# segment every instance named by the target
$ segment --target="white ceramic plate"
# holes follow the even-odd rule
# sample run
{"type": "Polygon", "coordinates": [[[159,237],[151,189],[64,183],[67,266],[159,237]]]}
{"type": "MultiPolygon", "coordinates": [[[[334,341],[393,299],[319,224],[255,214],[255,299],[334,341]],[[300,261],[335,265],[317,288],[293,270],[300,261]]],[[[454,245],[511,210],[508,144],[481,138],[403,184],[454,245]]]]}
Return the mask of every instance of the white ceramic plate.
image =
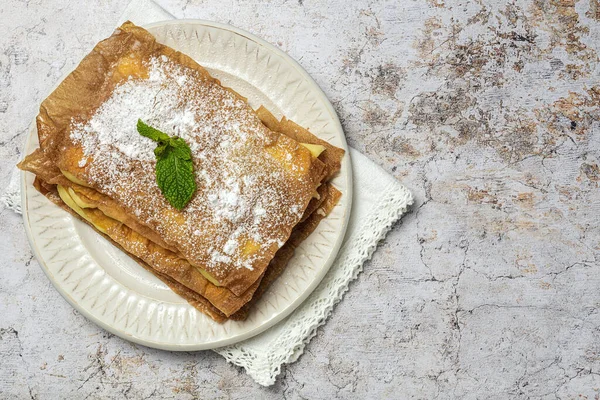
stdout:
{"type": "MultiPolygon", "coordinates": [[[[324,276],[335,258],[344,236],[350,211],[352,178],[349,156],[347,152],[339,175],[333,182],[343,194],[339,203],[332,212],[300,247],[284,272],[252,310],[246,321],[218,324],[192,307],[164,284],[87,226],[54,205],[32,187],[33,174],[22,174],[23,212],[26,229],[33,249],[44,271],[60,294],[86,317],[107,330],[121,337],[150,347],[185,351],[215,348],[235,343],[262,332],[288,315],[307,298],[324,276]]],[[[146,27],[160,42],[188,54],[207,69],[225,85],[231,87],[246,97],[254,108],[264,105],[279,117],[283,115],[310,129],[313,133],[337,146],[347,149],[343,131],[334,110],[322,91],[302,68],[286,54],[253,35],[227,25],[197,20],[181,20],[151,24],[146,27]]],[[[38,146],[36,129],[33,125],[24,153],[29,154],[38,146]]]]}

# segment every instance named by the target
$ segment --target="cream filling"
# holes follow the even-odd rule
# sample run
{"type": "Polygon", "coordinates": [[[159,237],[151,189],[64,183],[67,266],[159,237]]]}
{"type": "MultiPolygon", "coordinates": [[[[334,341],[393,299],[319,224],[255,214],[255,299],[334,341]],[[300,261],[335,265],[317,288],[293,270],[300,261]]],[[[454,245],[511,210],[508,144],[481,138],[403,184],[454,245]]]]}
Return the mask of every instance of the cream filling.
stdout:
{"type": "Polygon", "coordinates": [[[107,234],[106,229],[97,221],[88,214],[84,209],[80,207],[70,194],[68,189],[60,185],[57,185],[58,194],[63,201],[68,206],[84,219],[92,224],[102,233],[107,234]]]}
{"type": "Polygon", "coordinates": [[[61,173],[69,180],[74,183],[78,184],[85,187],[90,187],[87,183],[81,180],[69,172],[61,169],[61,173]]]}
{"type": "Polygon", "coordinates": [[[315,158],[319,157],[320,154],[326,149],[325,146],[316,144],[300,143],[303,146],[308,149],[315,158]]]}
{"type": "Polygon", "coordinates": [[[83,209],[88,208],[96,208],[96,206],[90,203],[88,203],[79,196],[73,189],[69,187],[68,189],[68,193],[73,200],[79,207],[83,209]]]}

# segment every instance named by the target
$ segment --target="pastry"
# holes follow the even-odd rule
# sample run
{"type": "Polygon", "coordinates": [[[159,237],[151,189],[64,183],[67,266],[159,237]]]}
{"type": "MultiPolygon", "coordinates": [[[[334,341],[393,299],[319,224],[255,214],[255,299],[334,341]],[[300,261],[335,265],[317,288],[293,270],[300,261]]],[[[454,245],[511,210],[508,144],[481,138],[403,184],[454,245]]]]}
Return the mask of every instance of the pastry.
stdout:
{"type": "Polygon", "coordinates": [[[240,319],[240,310],[273,281],[273,271],[283,269],[282,254],[290,254],[297,244],[293,237],[305,237],[331,208],[336,195],[328,181],[339,169],[343,150],[336,148],[285,118],[278,122],[264,107],[254,112],[242,96],[223,86],[191,58],[159,43],[144,29],[127,22],[96,47],[41,105],[37,125],[40,148],[23,160],[18,167],[36,174],[36,187],[51,200],[84,220],[156,275],[194,306],[220,322],[235,315],[240,319]],[[160,186],[156,148],[165,146],[137,133],[139,120],[171,137],[182,139],[190,150],[194,189],[183,207],[176,206],[160,186]]]}

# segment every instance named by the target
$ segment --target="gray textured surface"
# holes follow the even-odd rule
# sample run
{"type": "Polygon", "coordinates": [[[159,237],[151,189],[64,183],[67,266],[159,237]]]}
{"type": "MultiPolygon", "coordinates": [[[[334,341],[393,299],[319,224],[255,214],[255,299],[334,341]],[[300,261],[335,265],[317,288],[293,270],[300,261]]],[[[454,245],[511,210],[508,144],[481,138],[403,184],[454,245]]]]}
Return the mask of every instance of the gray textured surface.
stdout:
{"type": "MultiPolygon", "coordinates": [[[[276,385],[266,390],[212,352],[176,354],[136,346],[104,332],[78,314],[55,292],[32,256],[19,217],[4,209],[0,215],[0,398],[281,398],[522,398],[597,398],[600,394],[600,288],[598,255],[600,251],[599,84],[600,8],[598,1],[540,0],[522,2],[460,1],[332,1],[321,4],[311,0],[244,3],[230,0],[162,1],[162,5],[177,16],[225,21],[252,32],[279,46],[302,64],[327,93],[337,109],[350,142],[405,183],[416,194],[417,206],[392,232],[298,362],[286,368],[276,385]]],[[[27,128],[47,91],[100,39],[110,34],[127,1],[75,2],[64,0],[4,0],[0,5],[0,184],[7,183],[27,128]]]]}

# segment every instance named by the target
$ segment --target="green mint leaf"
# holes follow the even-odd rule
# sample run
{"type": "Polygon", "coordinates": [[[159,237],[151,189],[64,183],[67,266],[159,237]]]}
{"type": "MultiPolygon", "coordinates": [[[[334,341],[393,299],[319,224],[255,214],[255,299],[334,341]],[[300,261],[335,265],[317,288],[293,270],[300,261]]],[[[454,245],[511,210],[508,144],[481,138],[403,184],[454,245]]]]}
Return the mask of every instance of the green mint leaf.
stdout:
{"type": "Polygon", "coordinates": [[[169,145],[165,149],[161,155],[157,160],[156,167],[156,175],[157,183],[162,193],[172,206],[179,210],[183,209],[191,199],[197,188],[194,175],[193,164],[191,158],[182,158],[180,155],[181,151],[169,145]]]}
{"type": "Polygon", "coordinates": [[[156,142],[167,142],[170,140],[170,136],[146,124],[140,119],[138,119],[137,126],[137,130],[139,134],[152,140],[156,142]]]}
{"type": "Polygon", "coordinates": [[[158,146],[154,149],[154,153],[157,158],[159,158],[164,152],[168,145],[167,143],[162,142],[157,145],[158,146]]]}
{"type": "Polygon", "coordinates": [[[192,198],[197,188],[195,178],[193,164],[191,154],[191,150],[185,141],[178,137],[171,137],[164,133],[138,120],[137,128],[140,134],[157,142],[158,144],[154,151],[157,160],[155,169],[156,181],[162,193],[169,203],[175,208],[179,210],[183,209],[192,198]]]}
{"type": "Polygon", "coordinates": [[[178,157],[182,159],[191,160],[191,150],[187,144],[184,140],[178,137],[174,137],[169,140],[169,145],[176,153],[178,157]]]}

